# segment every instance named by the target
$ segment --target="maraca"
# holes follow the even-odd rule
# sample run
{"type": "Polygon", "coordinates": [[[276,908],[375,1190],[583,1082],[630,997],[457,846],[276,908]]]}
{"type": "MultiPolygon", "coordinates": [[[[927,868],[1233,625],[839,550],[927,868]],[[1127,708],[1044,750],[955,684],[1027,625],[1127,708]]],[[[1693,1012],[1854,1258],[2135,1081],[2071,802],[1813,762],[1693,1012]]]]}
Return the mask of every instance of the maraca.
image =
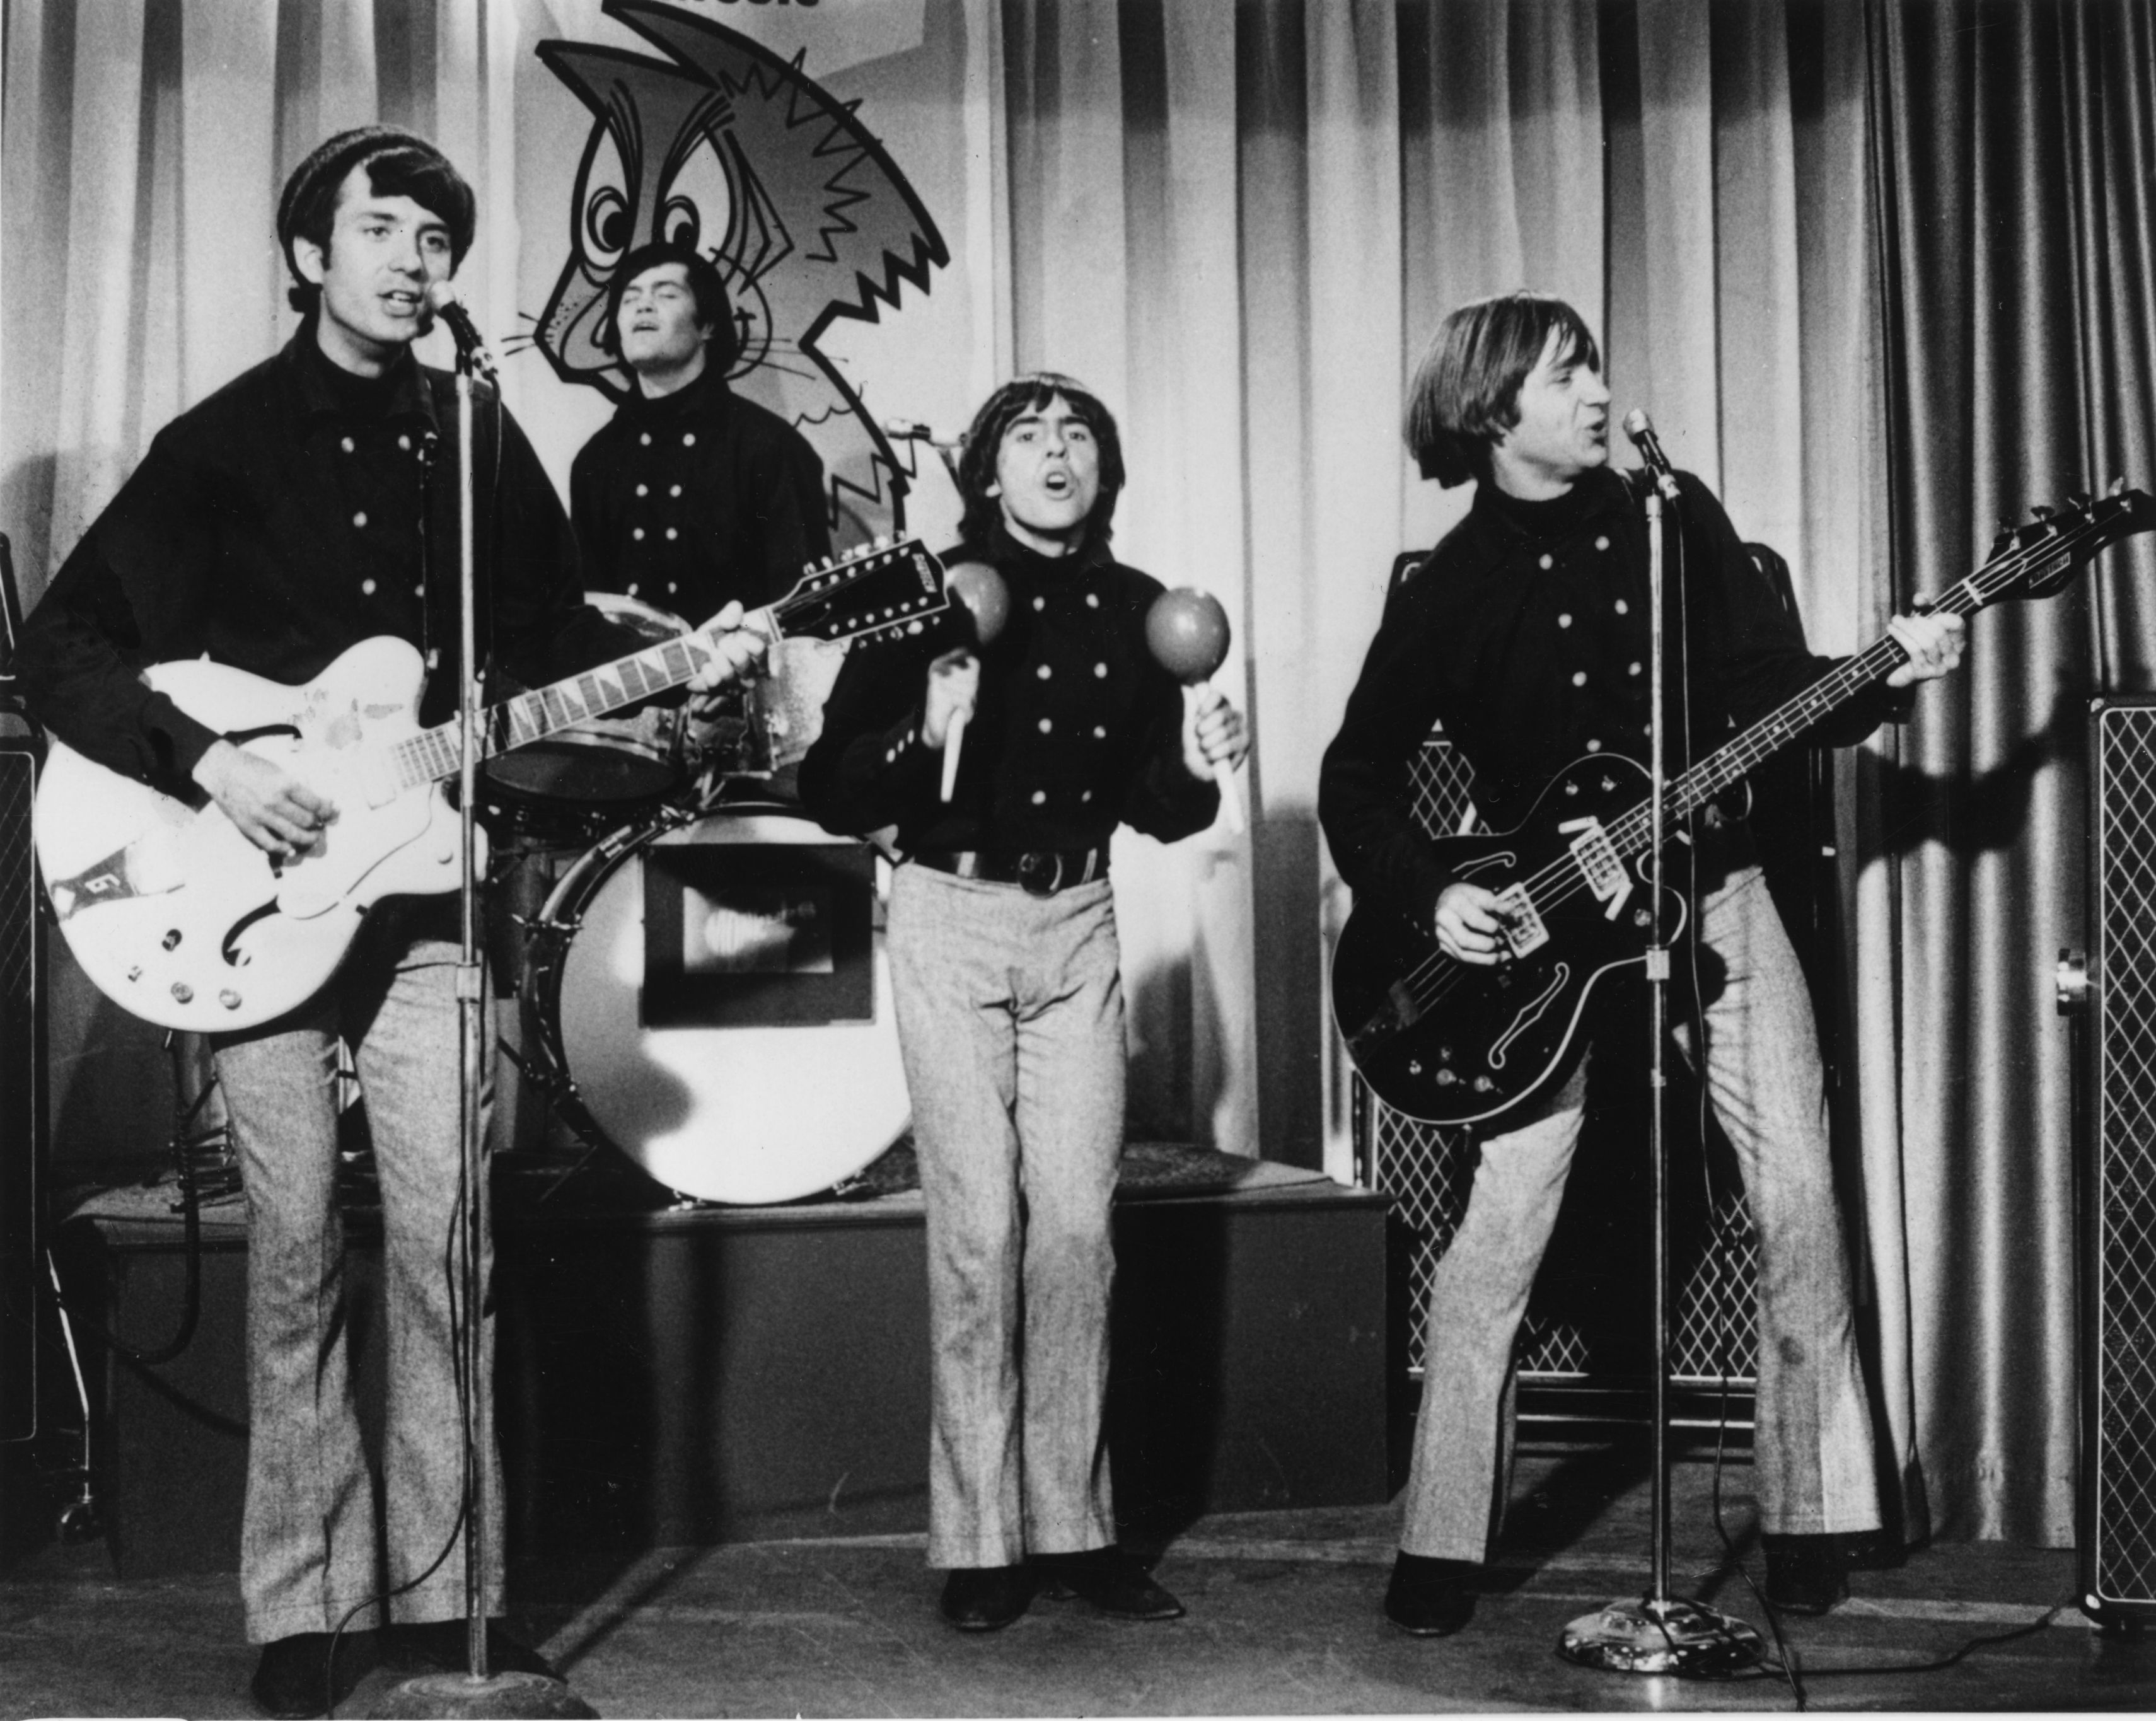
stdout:
{"type": "MultiPolygon", "coordinates": [[[[1007,620],[1009,600],[1007,584],[993,568],[979,562],[963,562],[947,571],[946,593],[963,604],[971,616],[974,649],[984,647],[1000,634],[1007,620]]],[[[964,731],[970,712],[963,709],[952,714],[944,739],[941,798],[945,804],[952,799],[964,731]]]]}
{"type": "MultiPolygon", "coordinates": [[[[1167,591],[1154,601],[1146,618],[1147,644],[1156,660],[1188,689],[1204,684],[1226,658],[1230,638],[1229,621],[1222,605],[1211,594],[1187,587],[1167,591]]],[[[1240,835],[1248,826],[1241,787],[1233,769],[1216,760],[1212,766],[1231,831],[1240,835]]]]}

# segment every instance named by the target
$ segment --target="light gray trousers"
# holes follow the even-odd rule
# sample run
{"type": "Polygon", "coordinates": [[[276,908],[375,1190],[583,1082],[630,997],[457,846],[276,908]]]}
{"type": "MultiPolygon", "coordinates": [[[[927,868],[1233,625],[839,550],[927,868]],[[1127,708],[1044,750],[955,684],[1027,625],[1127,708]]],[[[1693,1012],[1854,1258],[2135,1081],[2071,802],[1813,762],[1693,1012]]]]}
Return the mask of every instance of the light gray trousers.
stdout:
{"type": "MultiPolygon", "coordinates": [[[[1753,1463],[1764,1530],[1781,1533],[1858,1531],[1880,1524],[1871,1426],[1856,1355],[1845,1251],[1834,1197],[1823,1078],[1810,999],[1801,970],[1757,866],[1744,866],[1706,894],[1701,907],[1702,943],[1727,965],[1727,984],[1703,1010],[1707,1092],[1738,1159],[1759,1245],[1757,1413],[1753,1463]]],[[[1558,1213],[1582,1122],[1585,1067],[1523,1126],[1483,1141],[1464,1220],[1433,1277],[1421,1400],[1400,1546],[1409,1554],[1481,1563],[1496,1536],[1511,1431],[1507,1400],[1517,1333],[1558,1213]]],[[[1604,1042],[1601,1056],[1635,1055],[1604,1042]]]]}
{"type": "Polygon", "coordinates": [[[1103,1424],[1113,1262],[1109,1213],[1122,1144],[1126,1085],[1122,994],[1111,885],[1102,880],[1045,897],[906,864],[895,876],[887,942],[926,1208],[932,1379],[929,1564],[940,1568],[1009,1565],[1031,1554],[1081,1551],[1115,1541],[1103,1424]]]}
{"type": "MultiPolygon", "coordinates": [[[[334,1196],[339,1149],[333,1087],[340,1031],[351,1045],[367,1107],[382,1201],[388,1383],[383,1488],[389,1585],[401,1587],[449,1551],[428,1578],[392,1605],[392,1618],[414,1622],[457,1618],[465,1612],[462,1456],[450,1243],[459,1208],[460,1147],[455,944],[395,938],[393,907],[383,927],[364,927],[346,964],[321,998],[262,1032],[219,1041],[214,1058],[244,1179],[249,1220],[247,1323],[250,1431],[240,1580],[249,1641],[334,1629],[349,1610],[381,1590],[374,1486],[362,1451],[348,1358],[345,1236],[334,1196]]],[[[480,1442],[489,1470],[488,1611],[501,1611],[501,1487],[491,1426],[480,1442]]],[[[490,1306],[483,1337],[490,1369],[494,1346],[490,1306]]],[[[372,1610],[352,1621],[355,1630],[380,1623],[372,1610]]]]}

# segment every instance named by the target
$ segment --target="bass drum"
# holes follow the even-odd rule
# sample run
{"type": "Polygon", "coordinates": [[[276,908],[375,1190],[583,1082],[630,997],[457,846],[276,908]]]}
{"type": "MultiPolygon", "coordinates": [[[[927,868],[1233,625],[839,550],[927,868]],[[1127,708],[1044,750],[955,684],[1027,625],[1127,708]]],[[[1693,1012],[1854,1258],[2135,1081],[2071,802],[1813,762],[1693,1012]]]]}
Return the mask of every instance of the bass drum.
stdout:
{"type": "Polygon", "coordinates": [[[583,1137],[608,1141],[662,1184],[687,1196],[727,1203],[766,1205],[824,1191],[870,1164],[902,1136],[911,1119],[883,943],[889,869],[868,845],[837,838],[783,807],[756,804],[697,816],[680,811],[614,834],[562,875],[533,927],[523,979],[526,1047],[537,1056],[562,1117],[583,1137]]]}

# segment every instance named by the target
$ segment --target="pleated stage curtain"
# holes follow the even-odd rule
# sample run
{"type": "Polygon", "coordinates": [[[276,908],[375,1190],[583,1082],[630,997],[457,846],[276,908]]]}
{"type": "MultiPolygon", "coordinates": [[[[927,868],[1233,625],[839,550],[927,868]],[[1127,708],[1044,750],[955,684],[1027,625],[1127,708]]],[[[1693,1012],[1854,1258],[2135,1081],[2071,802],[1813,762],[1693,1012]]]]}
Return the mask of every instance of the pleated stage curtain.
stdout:
{"type": "MultiPolygon", "coordinates": [[[[2074,1218],[2067,1033],[2051,1008],[2051,970],[2060,948],[2084,944],[2085,715],[2092,693],[2150,691],[2156,653],[2156,545],[2143,537],[2115,551],[2063,597],[1990,610],[1976,621],[1969,671],[1926,694],[1897,753],[1881,751],[1868,847],[1878,876],[1858,947],[1869,957],[1859,1016],[1866,1059],[1866,1139],[1899,1142],[1899,1189],[1873,1191],[1874,1236],[1890,1220],[1908,1243],[1904,1282],[1881,1287],[1908,1368],[1910,1427],[1940,1534],[2059,1543],[2071,1539],[2076,1430],[2074,1218]]],[[[1994,523],[2122,475],[2144,489],[2156,480],[2156,15],[2143,0],[2074,5],[1895,4],[1877,10],[1873,44],[1892,556],[1896,591],[1938,590],[1984,557],[1994,523]]]]}
{"type": "Polygon", "coordinates": [[[470,176],[490,217],[459,277],[485,327],[516,327],[512,64],[530,52],[516,0],[412,0],[392,8],[370,0],[6,0],[6,112],[0,118],[0,223],[7,232],[5,295],[0,295],[0,509],[31,599],[167,419],[276,348],[290,321],[283,301],[287,275],[275,239],[275,199],[285,177],[315,144],[339,128],[384,119],[438,136],[470,176]]]}

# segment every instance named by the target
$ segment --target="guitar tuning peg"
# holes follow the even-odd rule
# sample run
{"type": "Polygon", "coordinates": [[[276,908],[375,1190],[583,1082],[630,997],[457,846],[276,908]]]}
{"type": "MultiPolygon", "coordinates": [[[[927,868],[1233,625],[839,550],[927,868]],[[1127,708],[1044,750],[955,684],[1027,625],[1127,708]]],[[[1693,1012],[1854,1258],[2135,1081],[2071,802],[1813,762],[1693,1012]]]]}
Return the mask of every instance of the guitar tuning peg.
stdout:
{"type": "Polygon", "coordinates": [[[2039,504],[2031,506],[2030,511],[2034,518],[2040,522],[2048,522],[2054,516],[2056,510],[2049,506],[2039,504]]]}
{"type": "Polygon", "coordinates": [[[2070,494],[2068,500],[2072,509],[2078,511],[2087,511],[2092,505],[2092,499],[2087,493],[2076,491],[2070,494]]]}
{"type": "Polygon", "coordinates": [[[2122,475],[2114,478],[2107,493],[2109,496],[2117,496],[2123,494],[2126,489],[2126,481],[2122,475]]]}

